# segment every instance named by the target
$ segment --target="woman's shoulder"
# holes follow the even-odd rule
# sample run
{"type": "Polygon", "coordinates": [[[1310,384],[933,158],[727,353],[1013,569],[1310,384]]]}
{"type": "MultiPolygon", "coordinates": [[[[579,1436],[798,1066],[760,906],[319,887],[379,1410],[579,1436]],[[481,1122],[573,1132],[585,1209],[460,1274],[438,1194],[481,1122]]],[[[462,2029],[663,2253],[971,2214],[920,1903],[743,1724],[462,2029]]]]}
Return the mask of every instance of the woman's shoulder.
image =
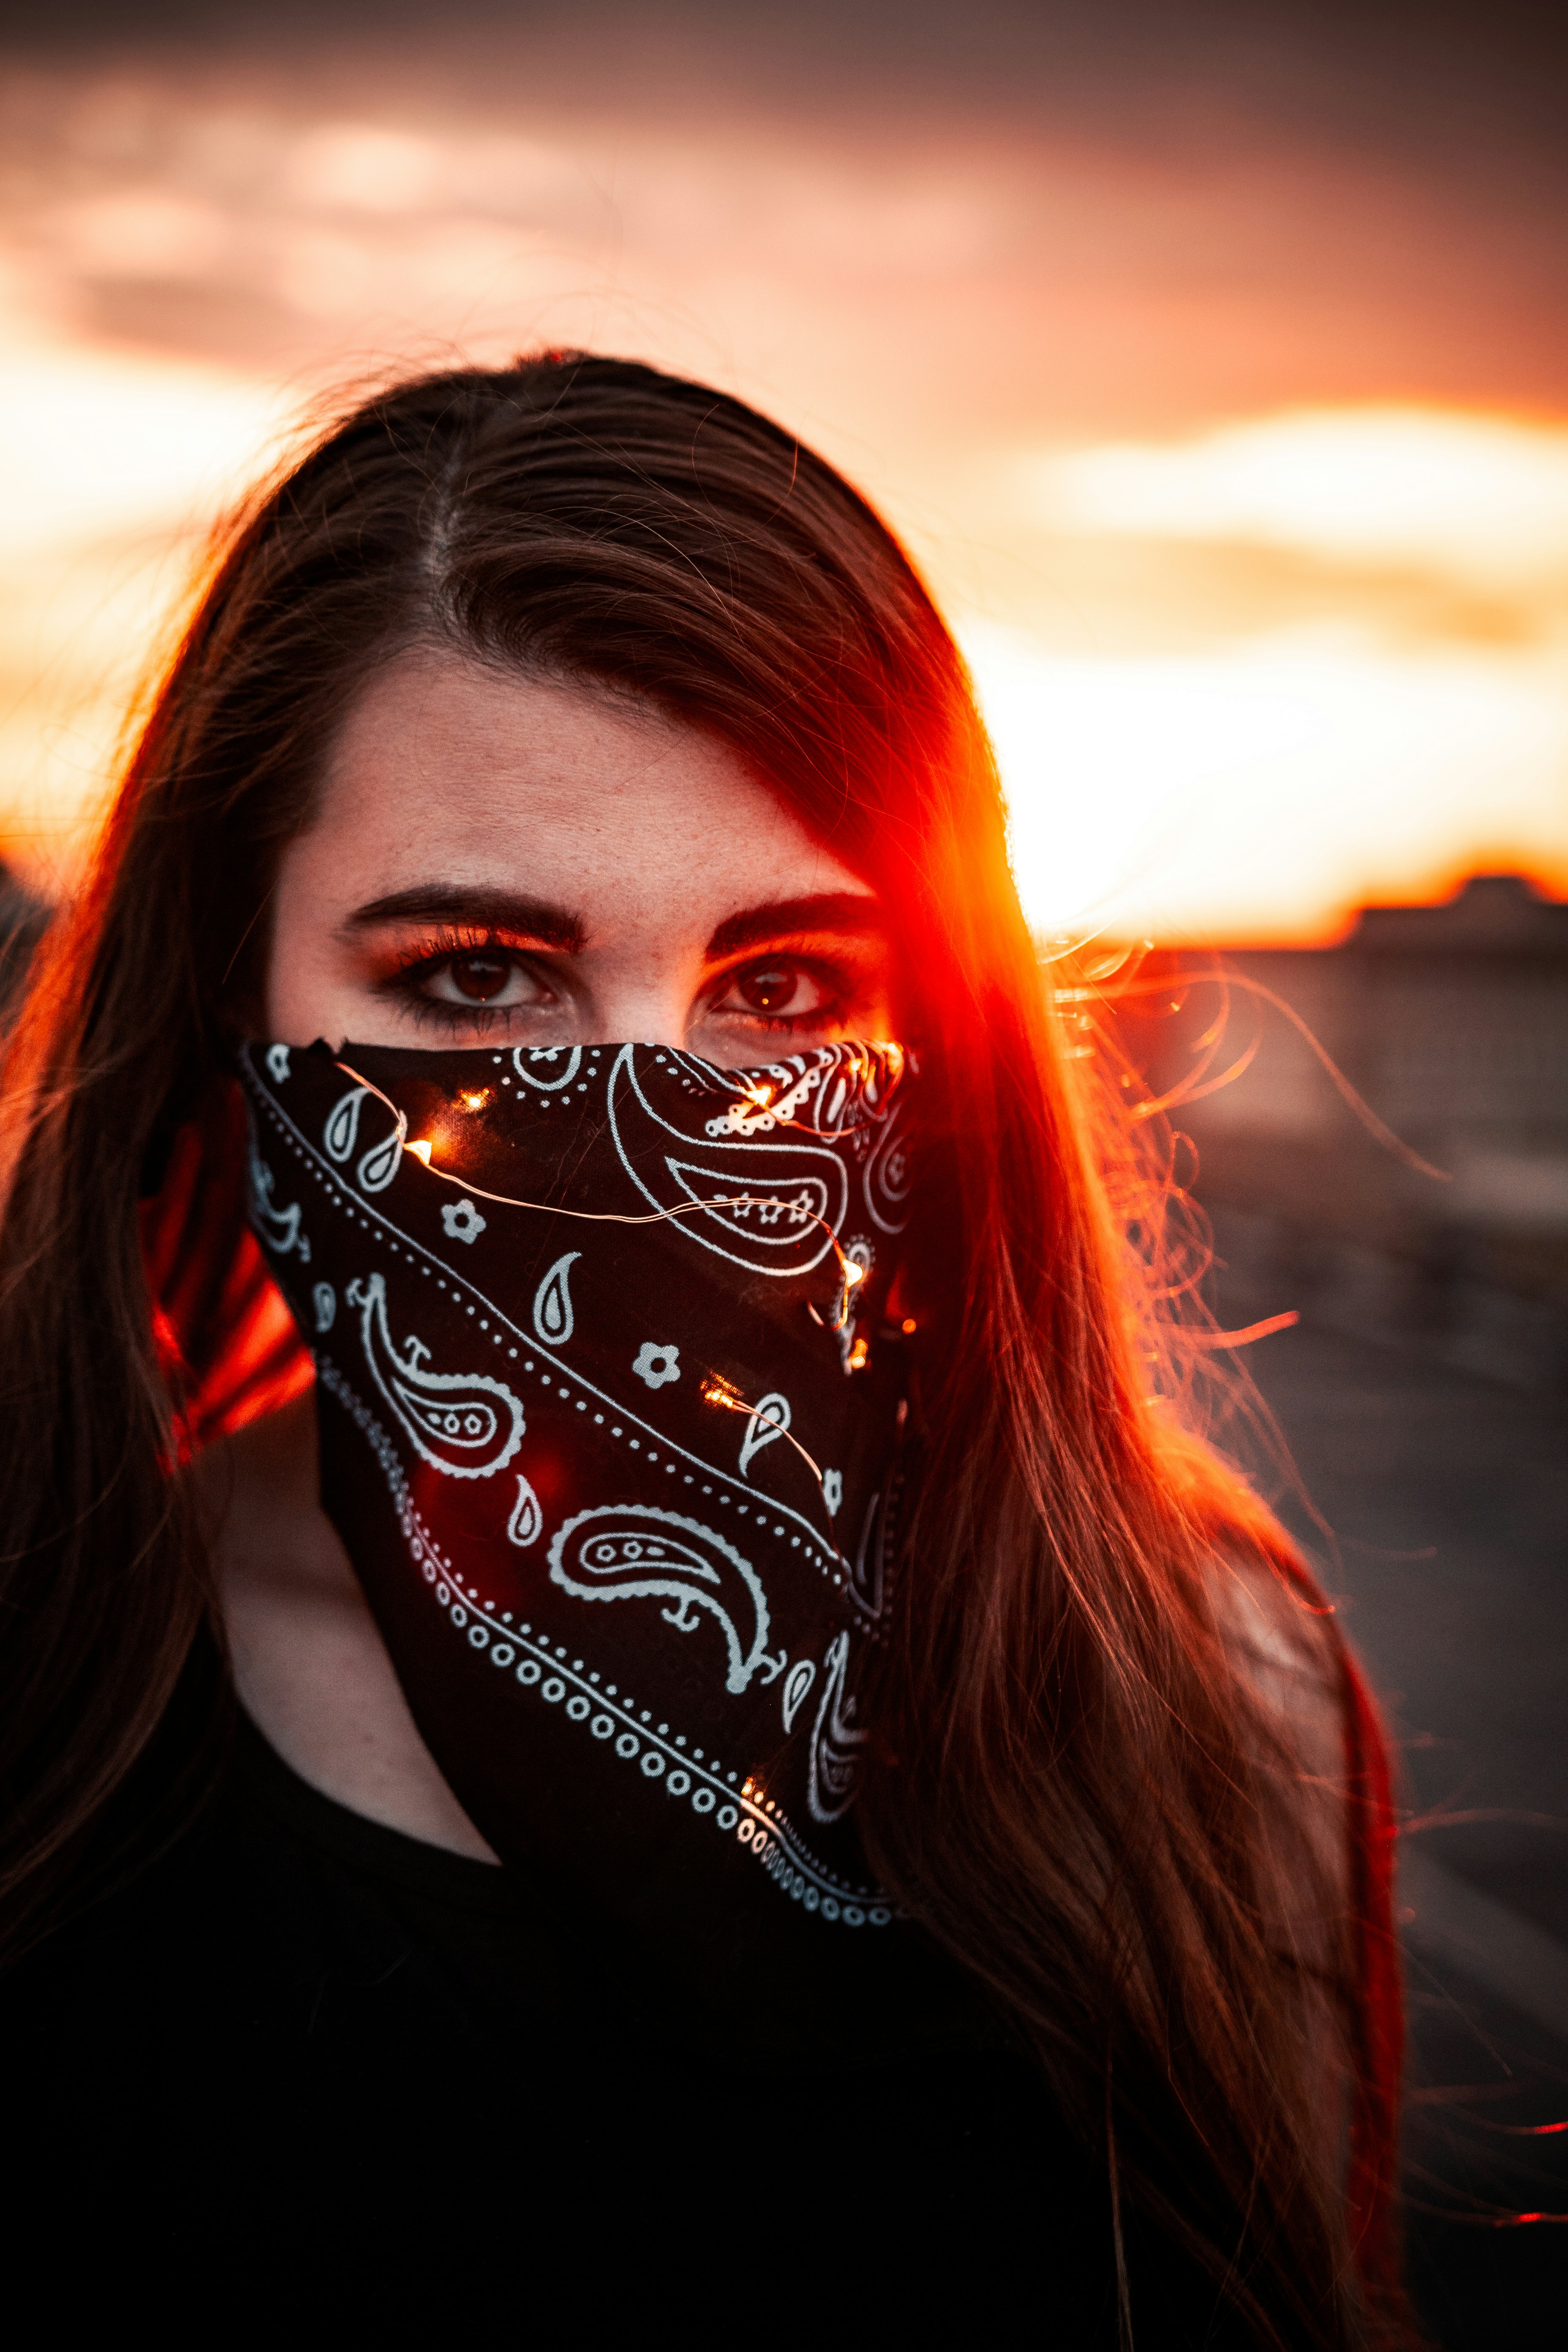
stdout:
{"type": "Polygon", "coordinates": [[[1347,1780],[1348,1694],[1343,1642],[1331,1609],[1310,1586],[1259,1550],[1236,1547],[1215,1554],[1209,1585],[1216,1629],[1252,1727],[1249,1760],[1263,1832],[1260,1901],[1266,1937],[1277,1950],[1318,1976],[1342,1979],[1349,1963],[1348,1929],[1352,1905],[1353,1827],[1347,1780]]]}
{"type": "Polygon", "coordinates": [[[1310,1772],[1339,1778],[1343,1774],[1346,1704],[1343,1644],[1332,1608],[1310,1586],[1258,1550],[1231,1545],[1215,1552],[1210,1562],[1209,1591],[1218,1634],[1230,1664],[1262,1718],[1310,1772]]]}

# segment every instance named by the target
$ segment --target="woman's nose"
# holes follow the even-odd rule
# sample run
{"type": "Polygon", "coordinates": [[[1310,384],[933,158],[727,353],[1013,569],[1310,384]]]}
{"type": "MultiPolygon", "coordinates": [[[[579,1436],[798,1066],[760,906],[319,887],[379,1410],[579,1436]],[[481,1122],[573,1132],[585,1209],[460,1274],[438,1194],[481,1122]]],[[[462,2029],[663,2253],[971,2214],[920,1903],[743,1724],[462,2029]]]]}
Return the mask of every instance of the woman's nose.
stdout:
{"type": "Polygon", "coordinates": [[[586,1011],[590,1017],[590,1034],[585,1043],[645,1043],[683,1051],[694,1009],[689,990],[669,975],[616,981],[594,991],[586,1011]]]}

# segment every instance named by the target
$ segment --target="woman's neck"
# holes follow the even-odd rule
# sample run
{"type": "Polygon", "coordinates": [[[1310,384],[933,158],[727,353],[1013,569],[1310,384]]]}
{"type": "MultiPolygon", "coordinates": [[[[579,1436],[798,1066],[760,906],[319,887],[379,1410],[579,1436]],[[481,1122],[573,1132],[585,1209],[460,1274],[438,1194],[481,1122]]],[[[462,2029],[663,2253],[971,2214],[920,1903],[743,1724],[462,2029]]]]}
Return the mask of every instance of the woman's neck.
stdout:
{"type": "Polygon", "coordinates": [[[217,1586],[239,1701],[283,1760],[311,1786],[352,1811],[416,1839],[463,1855],[493,1862],[498,1859],[461,1808],[420,1736],[342,1543],[320,1504],[314,1396],[309,1393],[202,1454],[191,1470],[209,1524],[217,1586]]]}

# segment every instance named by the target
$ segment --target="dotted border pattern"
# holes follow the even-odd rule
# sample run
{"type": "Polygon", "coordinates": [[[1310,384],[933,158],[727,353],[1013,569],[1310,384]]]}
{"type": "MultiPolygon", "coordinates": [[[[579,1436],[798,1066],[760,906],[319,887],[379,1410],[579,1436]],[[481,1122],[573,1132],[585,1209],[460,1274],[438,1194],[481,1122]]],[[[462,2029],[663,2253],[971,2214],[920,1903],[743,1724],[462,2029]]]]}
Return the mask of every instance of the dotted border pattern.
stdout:
{"type": "Polygon", "coordinates": [[[769,1812],[670,1740],[634,1720],[630,1703],[594,1686],[596,1678],[555,1656],[528,1629],[508,1625],[466,1593],[413,1505],[401,1461],[386,1431],[329,1356],[316,1354],[317,1377],[363,1433],[387,1482],[408,1551],[443,1613],[474,1650],[485,1653],[501,1669],[515,1668],[515,1680],[563,1711],[599,1740],[614,1740],[614,1752],[678,1798],[689,1797],[696,1813],[711,1817],[721,1834],[732,1833],[784,1893],[826,1920],[851,1927],[889,1925],[894,1908],[873,1889],[852,1886],[815,1862],[786,1817],[769,1812]]]}
{"type": "MultiPolygon", "coordinates": [[[[395,1223],[373,1203],[350,1192],[241,1056],[241,1070],[254,1100],[268,1115],[287,1148],[327,1193],[329,1202],[375,1240],[428,1274],[434,1267],[442,1285],[468,1295],[470,1315],[482,1309],[519,1342],[508,1357],[531,1350],[546,1358],[555,1371],[565,1370],[577,1389],[679,1459],[701,1475],[730,1489],[742,1517],[755,1515],[761,1532],[766,1516],[793,1522],[804,1532],[798,1540],[803,1555],[847,1596],[852,1581],[847,1559],[835,1549],[826,1549],[809,1517],[785,1503],[759,1496],[758,1490],[666,1435],[561,1359],[549,1343],[521,1328],[479,1288],[395,1223]],[[766,1514],[757,1507],[765,1498],[766,1514]]],[[[534,1373],[542,1385],[551,1385],[549,1372],[534,1373]]],[[[501,1345],[501,1333],[494,1332],[492,1341],[501,1345]]],[[[641,1439],[628,1440],[639,1451],[641,1439]]]]}

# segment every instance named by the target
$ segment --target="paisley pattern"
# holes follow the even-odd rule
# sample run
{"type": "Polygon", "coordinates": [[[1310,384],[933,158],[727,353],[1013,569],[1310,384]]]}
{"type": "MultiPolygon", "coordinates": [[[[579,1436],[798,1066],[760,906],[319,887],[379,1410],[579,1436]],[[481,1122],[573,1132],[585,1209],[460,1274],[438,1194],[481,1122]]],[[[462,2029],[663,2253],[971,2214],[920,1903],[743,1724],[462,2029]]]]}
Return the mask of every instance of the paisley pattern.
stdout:
{"type": "Polygon", "coordinates": [[[501,1857],[527,1863],[682,1954],[712,1935],[770,1934],[889,1923],[892,1908],[868,1881],[852,1821],[864,1739],[858,1682],[869,1647],[881,1640],[896,1550],[906,1345],[886,1306],[911,1181],[902,1127],[910,1079],[896,1048],[837,1045],[739,1073],[644,1045],[431,1053],[349,1047],[247,1048],[242,1069],[253,1111],[252,1216],[318,1363],[323,1496],[371,1601],[420,1730],[466,1809],[501,1857]]]}
{"type": "Polygon", "coordinates": [[[310,1249],[309,1237],[301,1229],[302,1210],[297,1202],[281,1210],[274,1204],[275,1179],[272,1170],[261,1160],[253,1143],[248,1160],[249,1202],[251,1223],[267,1249],[280,1255],[297,1252],[302,1264],[310,1264],[310,1249]]]}
{"type": "Polygon", "coordinates": [[[908,1221],[910,1173],[905,1140],[901,1133],[902,1105],[895,1105],[868,1154],[862,1174],[862,1189],[866,1209],[875,1225],[885,1234],[895,1235],[902,1233],[908,1221]]]}
{"type": "Polygon", "coordinates": [[[838,1821],[852,1803],[859,1755],[868,1735],[853,1724],[858,1701],[846,1694],[846,1680],[850,1638],[841,1632],[830,1644],[825,1663],[826,1678],[812,1732],[808,1769],[808,1804],[813,1821],[826,1824],[838,1821]]]}
{"type": "Polygon", "coordinates": [[[563,1347],[573,1337],[574,1323],[569,1281],[571,1269],[582,1253],[573,1251],[559,1258],[542,1280],[534,1296],[532,1313],[534,1330],[542,1344],[563,1347]]]}
{"type": "MultiPolygon", "coordinates": [[[[738,1265],[779,1277],[811,1271],[829,1256],[847,1213],[850,1176],[839,1154],[807,1141],[784,1140],[795,1131],[776,1112],[769,1115],[739,1089],[725,1112],[706,1120],[699,1136],[672,1119],[668,1110],[651,1098],[633,1048],[622,1047],[609,1073],[606,1098],[612,1136],[623,1165],[645,1200],[656,1209],[687,1211],[693,1203],[703,1203],[700,1214],[683,1221],[691,1240],[738,1265]],[[746,1138],[725,1146],[712,1130],[746,1138]],[[707,1143],[700,1157],[688,1157],[691,1144],[707,1143]],[[752,1140],[766,1128],[767,1140],[752,1140]]],[[[799,1088],[782,1087],[771,1073],[746,1073],[749,1086],[789,1096],[799,1088]]],[[[670,1063],[700,1071],[706,1066],[673,1055],[670,1063]]]]}
{"type": "Polygon", "coordinates": [[[525,1475],[519,1474],[517,1500],[508,1523],[507,1532],[510,1540],[521,1548],[535,1542],[542,1530],[543,1519],[538,1497],[525,1475]]]}
{"type": "Polygon", "coordinates": [[[552,1581],[581,1600],[605,1601],[629,1597],[663,1600],[662,1617],[682,1633],[691,1633],[705,1612],[718,1622],[727,1643],[729,1666],[725,1685],[732,1692],[742,1692],[758,1668],[770,1682],[786,1661],[766,1655],[769,1613],[765,1593],[755,1570],[724,1538],[694,1519],[644,1505],[598,1507],[577,1515],[564,1524],[552,1542],[549,1557],[552,1581]]]}
{"type": "Polygon", "coordinates": [[[779,1391],[773,1391],[760,1399],[749,1416],[739,1455],[739,1470],[742,1477],[747,1475],[751,1462],[764,1447],[788,1433],[792,1416],[788,1399],[779,1391]]]}
{"type": "Polygon", "coordinates": [[[505,1384],[481,1374],[445,1374],[424,1370],[421,1360],[430,1352],[420,1339],[408,1338],[401,1356],[394,1346],[388,1326],[385,1280],[374,1271],[362,1281],[350,1281],[345,1294],[349,1304],[361,1307],[361,1333],[364,1360],[376,1384],[425,1460],[447,1475],[462,1478],[489,1477],[513,1457],[521,1441],[525,1426],[521,1404],[505,1384]]]}
{"type": "Polygon", "coordinates": [[[323,1128],[322,1142],[329,1158],[340,1164],[352,1158],[357,1137],[361,1108],[369,1090],[362,1085],[354,1087],[333,1106],[323,1128]]]}
{"type": "Polygon", "coordinates": [[[575,1047],[531,1052],[521,1048],[514,1049],[510,1057],[511,1067],[521,1083],[547,1093],[560,1092],[569,1087],[577,1080],[583,1059],[583,1048],[575,1047]]]}

